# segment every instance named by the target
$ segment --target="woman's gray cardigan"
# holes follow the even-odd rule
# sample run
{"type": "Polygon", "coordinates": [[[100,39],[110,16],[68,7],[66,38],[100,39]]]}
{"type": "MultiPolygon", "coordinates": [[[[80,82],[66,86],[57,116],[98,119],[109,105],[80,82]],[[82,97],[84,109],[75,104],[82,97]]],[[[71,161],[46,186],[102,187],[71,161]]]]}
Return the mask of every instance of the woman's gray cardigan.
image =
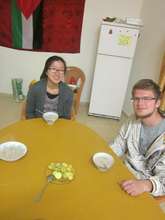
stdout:
{"type": "MultiPolygon", "coordinates": [[[[47,80],[45,79],[41,79],[41,80],[34,84],[29,90],[27,97],[26,116],[27,118],[31,118],[42,117],[42,113],[40,113],[44,111],[44,103],[46,94],[47,80]]],[[[70,119],[71,115],[72,104],[73,100],[73,93],[66,83],[62,82],[60,82],[59,85],[59,100],[57,108],[57,113],[58,113],[60,118],[63,118],[70,119]]]]}

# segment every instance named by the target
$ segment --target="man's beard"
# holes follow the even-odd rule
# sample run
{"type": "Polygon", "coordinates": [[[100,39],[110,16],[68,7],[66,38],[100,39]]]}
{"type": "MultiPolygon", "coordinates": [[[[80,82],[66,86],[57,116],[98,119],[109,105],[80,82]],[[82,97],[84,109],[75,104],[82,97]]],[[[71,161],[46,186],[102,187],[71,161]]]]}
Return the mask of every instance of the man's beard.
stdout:
{"type": "Polygon", "coordinates": [[[152,115],[155,111],[154,109],[152,112],[145,115],[139,115],[139,117],[136,113],[135,116],[136,114],[136,118],[143,119],[145,119],[151,116],[152,116],[152,115]]]}

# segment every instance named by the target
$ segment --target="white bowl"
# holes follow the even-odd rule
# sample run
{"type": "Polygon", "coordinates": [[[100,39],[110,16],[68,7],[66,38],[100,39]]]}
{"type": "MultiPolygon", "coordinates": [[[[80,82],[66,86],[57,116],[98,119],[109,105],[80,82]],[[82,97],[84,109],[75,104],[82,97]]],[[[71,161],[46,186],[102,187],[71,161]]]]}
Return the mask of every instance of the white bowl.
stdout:
{"type": "Polygon", "coordinates": [[[22,143],[14,141],[8,141],[10,142],[5,142],[1,144],[0,145],[0,159],[7,161],[15,161],[21,158],[27,153],[27,149],[25,145],[22,143]]]}
{"type": "Polygon", "coordinates": [[[57,113],[55,112],[45,112],[43,115],[44,120],[50,125],[52,125],[58,118],[59,117],[57,113]]]}
{"type": "Polygon", "coordinates": [[[94,153],[92,160],[93,158],[93,161],[95,165],[98,169],[102,171],[106,171],[113,165],[114,161],[113,157],[109,154],[104,152],[99,152],[95,154],[94,153]]]}

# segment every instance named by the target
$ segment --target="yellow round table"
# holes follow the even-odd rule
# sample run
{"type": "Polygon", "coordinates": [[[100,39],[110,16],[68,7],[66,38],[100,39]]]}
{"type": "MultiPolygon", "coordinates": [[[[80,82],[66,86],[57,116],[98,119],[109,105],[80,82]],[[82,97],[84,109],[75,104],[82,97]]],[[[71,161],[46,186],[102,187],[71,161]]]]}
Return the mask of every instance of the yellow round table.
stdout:
{"type": "Polygon", "coordinates": [[[164,215],[157,204],[151,196],[147,194],[136,197],[131,197],[121,190],[119,184],[121,180],[132,177],[120,160],[114,155],[108,147],[106,142],[102,138],[89,128],[75,121],[61,119],[56,121],[54,125],[48,125],[41,119],[32,119],[19,122],[0,130],[0,142],[8,141],[12,140],[22,142],[27,146],[28,150],[27,154],[19,160],[14,162],[7,162],[0,160],[0,219],[3,220],[92,220],[144,220],[165,219],[164,215]],[[36,203],[35,198],[46,182],[47,168],[50,162],[65,162],[72,165],[75,170],[75,179],[69,183],[61,184],[49,184],[40,201],[36,203]],[[99,171],[93,164],[91,159],[93,154],[97,152],[107,152],[114,156],[115,162],[111,169],[106,172],[99,171]]]}

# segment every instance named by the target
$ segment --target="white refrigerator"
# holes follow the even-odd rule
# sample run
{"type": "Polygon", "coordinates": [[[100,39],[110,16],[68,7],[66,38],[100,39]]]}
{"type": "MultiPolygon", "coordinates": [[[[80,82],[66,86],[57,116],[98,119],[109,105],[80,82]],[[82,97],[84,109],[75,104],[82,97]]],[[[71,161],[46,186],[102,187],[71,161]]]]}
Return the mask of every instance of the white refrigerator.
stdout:
{"type": "Polygon", "coordinates": [[[97,116],[108,117],[118,119],[120,118],[125,97],[130,73],[134,55],[139,34],[139,26],[118,23],[102,22],[101,29],[98,47],[94,75],[89,108],[89,115],[93,115],[97,116]]]}

